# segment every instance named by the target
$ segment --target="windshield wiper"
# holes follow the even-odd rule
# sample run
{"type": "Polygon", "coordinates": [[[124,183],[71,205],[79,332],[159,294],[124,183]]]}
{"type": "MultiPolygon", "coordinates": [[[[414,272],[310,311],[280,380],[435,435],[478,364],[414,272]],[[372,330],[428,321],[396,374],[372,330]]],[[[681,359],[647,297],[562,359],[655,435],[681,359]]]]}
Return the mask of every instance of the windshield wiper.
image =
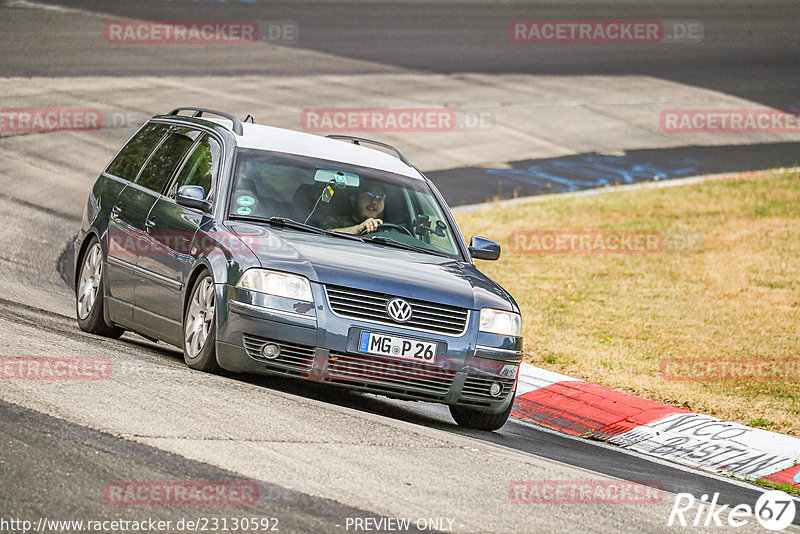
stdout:
{"type": "Polygon", "coordinates": [[[240,220],[249,220],[266,223],[275,226],[288,228],[315,233],[321,235],[326,235],[356,240],[363,241],[359,236],[330,231],[311,225],[303,223],[284,217],[279,217],[275,216],[271,217],[243,216],[231,215],[230,218],[240,220]]]}
{"type": "Polygon", "coordinates": [[[368,237],[363,240],[378,244],[390,246],[407,250],[410,250],[445,257],[449,257],[447,254],[433,250],[424,247],[407,244],[384,236],[376,236],[372,237],[368,237]]]}
{"type": "Polygon", "coordinates": [[[326,235],[349,239],[363,242],[365,240],[357,235],[350,234],[323,229],[318,227],[283,217],[271,217],[266,220],[271,224],[282,226],[294,229],[310,231],[326,235]]]}
{"type": "Polygon", "coordinates": [[[265,222],[267,222],[272,225],[285,227],[312,232],[320,234],[329,234],[329,232],[325,230],[309,224],[299,222],[289,218],[273,216],[273,217],[266,218],[265,222]]]}

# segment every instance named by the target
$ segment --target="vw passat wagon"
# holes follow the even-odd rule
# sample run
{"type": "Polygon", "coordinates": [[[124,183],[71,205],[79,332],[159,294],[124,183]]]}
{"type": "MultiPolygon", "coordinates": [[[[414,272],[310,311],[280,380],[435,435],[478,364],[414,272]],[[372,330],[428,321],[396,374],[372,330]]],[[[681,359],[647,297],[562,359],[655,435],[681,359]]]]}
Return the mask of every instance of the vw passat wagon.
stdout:
{"type": "Polygon", "coordinates": [[[150,119],[119,151],[92,187],[75,245],[76,312],[82,330],[115,338],[127,330],[183,348],[185,361],[192,369],[271,374],[314,380],[392,397],[446,403],[458,425],[489,430],[501,428],[511,411],[522,353],[521,316],[512,296],[475,267],[472,259],[495,260],[501,255],[498,243],[475,236],[467,246],[440,192],[395,147],[347,135],[328,138],[255,124],[251,117],[242,121],[228,114],[199,108],[180,108],[150,119]]]}

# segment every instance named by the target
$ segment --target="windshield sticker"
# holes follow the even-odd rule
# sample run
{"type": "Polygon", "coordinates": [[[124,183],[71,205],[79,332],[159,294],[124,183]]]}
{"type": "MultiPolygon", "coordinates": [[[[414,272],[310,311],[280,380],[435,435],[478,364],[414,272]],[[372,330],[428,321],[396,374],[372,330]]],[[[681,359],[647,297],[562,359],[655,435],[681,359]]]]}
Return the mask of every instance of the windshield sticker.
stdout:
{"type": "Polygon", "coordinates": [[[247,215],[251,214],[251,208],[245,206],[241,206],[237,208],[236,213],[240,215],[247,215]]]}
{"type": "Polygon", "coordinates": [[[255,199],[251,196],[247,195],[242,195],[244,196],[239,196],[237,199],[237,204],[240,206],[251,206],[255,203],[255,199]]]}

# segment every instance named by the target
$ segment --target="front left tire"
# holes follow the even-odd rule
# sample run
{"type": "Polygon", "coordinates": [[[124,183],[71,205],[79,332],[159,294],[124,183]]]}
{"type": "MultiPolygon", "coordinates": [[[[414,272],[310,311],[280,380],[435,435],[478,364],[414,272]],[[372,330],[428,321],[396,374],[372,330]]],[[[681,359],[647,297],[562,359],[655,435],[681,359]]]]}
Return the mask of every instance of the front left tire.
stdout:
{"type": "Polygon", "coordinates": [[[102,257],[102,248],[97,238],[93,236],[81,259],[79,275],[75,286],[76,302],[76,312],[79,326],[83,330],[90,333],[112,338],[118,338],[126,331],[122,328],[106,323],[104,316],[104,296],[105,280],[102,257]]]}
{"type": "Polygon", "coordinates": [[[513,408],[516,391],[516,387],[507,408],[503,412],[497,413],[489,413],[459,406],[449,406],[451,415],[458,425],[463,427],[477,430],[494,431],[500,429],[507,421],[513,408]]]}
{"type": "Polygon", "coordinates": [[[220,368],[217,362],[215,349],[216,333],[216,295],[213,280],[206,271],[198,277],[192,287],[190,299],[185,311],[183,325],[183,345],[185,362],[190,368],[207,372],[218,372],[220,368]]]}

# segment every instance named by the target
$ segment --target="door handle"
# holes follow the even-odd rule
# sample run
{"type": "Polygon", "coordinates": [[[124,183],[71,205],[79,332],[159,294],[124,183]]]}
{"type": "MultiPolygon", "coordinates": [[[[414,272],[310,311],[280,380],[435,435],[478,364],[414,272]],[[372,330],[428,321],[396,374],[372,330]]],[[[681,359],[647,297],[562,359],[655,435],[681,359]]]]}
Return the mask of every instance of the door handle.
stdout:
{"type": "Polygon", "coordinates": [[[146,230],[149,232],[152,228],[156,226],[156,222],[154,218],[153,218],[146,220],[145,225],[146,230]]]}
{"type": "Polygon", "coordinates": [[[111,210],[110,217],[113,219],[117,219],[122,210],[120,205],[118,204],[113,206],[111,210]]]}

